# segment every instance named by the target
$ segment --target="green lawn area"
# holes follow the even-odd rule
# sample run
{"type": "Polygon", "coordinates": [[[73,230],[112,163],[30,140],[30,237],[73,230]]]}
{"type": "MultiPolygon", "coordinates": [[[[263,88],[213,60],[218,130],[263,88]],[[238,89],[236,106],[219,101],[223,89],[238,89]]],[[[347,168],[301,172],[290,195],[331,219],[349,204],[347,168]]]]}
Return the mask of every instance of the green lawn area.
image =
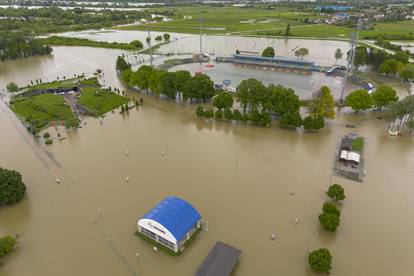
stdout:
{"type": "Polygon", "coordinates": [[[34,97],[26,98],[16,99],[11,102],[11,107],[13,111],[21,117],[34,128],[35,132],[37,132],[48,125],[49,122],[54,121],[65,121],[66,127],[74,127],[78,126],[78,121],[72,112],[69,106],[66,105],[63,96],[51,94],[42,94],[34,97]]]}
{"type": "Polygon", "coordinates": [[[233,7],[184,7],[172,9],[177,16],[177,18],[167,22],[162,22],[130,26],[120,27],[120,29],[127,30],[146,30],[148,29],[156,31],[188,33],[199,33],[200,29],[200,17],[202,20],[202,25],[203,33],[212,34],[234,33],[277,28],[285,28],[287,24],[296,25],[304,25],[302,21],[306,18],[314,18],[317,14],[294,12],[290,12],[285,9],[271,10],[256,8],[258,9],[233,7]]]}
{"type": "Polygon", "coordinates": [[[357,152],[362,153],[364,145],[364,138],[360,137],[359,137],[353,141],[352,144],[352,150],[357,152]]]}
{"type": "Polygon", "coordinates": [[[100,85],[98,80],[97,77],[94,77],[86,79],[80,81],[81,84],[86,86],[90,86],[99,87],[100,85]]]}
{"type": "Polygon", "coordinates": [[[33,85],[29,87],[29,90],[45,89],[64,88],[70,88],[76,86],[77,86],[77,80],[78,82],[79,78],[71,78],[73,79],[62,80],[58,80],[51,82],[45,83],[41,83],[33,85]]]}
{"type": "Polygon", "coordinates": [[[99,116],[104,114],[118,107],[127,103],[128,99],[115,93],[105,90],[91,87],[87,87],[82,89],[82,95],[78,98],[78,102],[85,107],[94,114],[99,116]]]}

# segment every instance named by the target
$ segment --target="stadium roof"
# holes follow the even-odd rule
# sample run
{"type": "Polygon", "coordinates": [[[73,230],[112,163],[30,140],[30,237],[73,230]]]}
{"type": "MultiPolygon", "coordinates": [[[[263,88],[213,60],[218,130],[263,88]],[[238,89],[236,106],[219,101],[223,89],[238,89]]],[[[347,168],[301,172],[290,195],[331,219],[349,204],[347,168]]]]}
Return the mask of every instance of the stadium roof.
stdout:
{"type": "Polygon", "coordinates": [[[167,197],[158,204],[143,217],[145,219],[150,219],[155,221],[159,223],[169,230],[174,237],[175,237],[177,241],[181,240],[192,227],[197,223],[201,216],[195,208],[190,204],[184,200],[180,198],[176,197],[167,197]]]}

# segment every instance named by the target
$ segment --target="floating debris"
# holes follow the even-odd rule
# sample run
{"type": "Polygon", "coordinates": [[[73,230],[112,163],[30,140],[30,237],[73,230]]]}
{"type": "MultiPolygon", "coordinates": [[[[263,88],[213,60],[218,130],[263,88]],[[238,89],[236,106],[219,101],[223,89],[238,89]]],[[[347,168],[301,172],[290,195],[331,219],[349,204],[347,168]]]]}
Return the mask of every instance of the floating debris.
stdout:
{"type": "Polygon", "coordinates": [[[61,180],[58,178],[56,178],[56,182],[59,183],[61,183],[61,180]]]}
{"type": "Polygon", "coordinates": [[[155,246],[153,246],[153,249],[156,253],[158,250],[159,249],[155,246]]]}
{"type": "Polygon", "coordinates": [[[127,150],[126,149],[125,153],[128,157],[129,154],[129,151],[127,150]]]}
{"type": "Polygon", "coordinates": [[[162,150],[161,155],[164,156],[165,154],[164,150],[163,152],[162,150]]]}
{"type": "Polygon", "coordinates": [[[274,240],[276,239],[276,236],[273,232],[270,236],[271,239],[274,240]]]}
{"type": "Polygon", "coordinates": [[[297,225],[299,221],[298,218],[295,218],[294,221],[294,225],[297,225]]]}
{"type": "Polygon", "coordinates": [[[126,181],[129,182],[130,181],[130,177],[126,177],[126,181]]]}

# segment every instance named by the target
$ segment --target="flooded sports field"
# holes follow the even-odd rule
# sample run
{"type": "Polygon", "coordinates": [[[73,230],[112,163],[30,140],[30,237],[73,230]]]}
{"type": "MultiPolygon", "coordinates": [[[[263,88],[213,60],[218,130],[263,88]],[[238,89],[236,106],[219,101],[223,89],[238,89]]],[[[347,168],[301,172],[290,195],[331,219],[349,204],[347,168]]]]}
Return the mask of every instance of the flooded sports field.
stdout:
{"type": "MultiPolygon", "coordinates": [[[[267,275],[318,275],[307,268],[307,251],[324,247],[329,248],[333,256],[332,275],[381,276],[414,274],[414,242],[412,238],[414,207],[414,139],[407,135],[396,139],[387,137],[385,121],[377,118],[379,114],[357,115],[344,110],[319,133],[305,133],[277,128],[277,124],[267,129],[243,124],[197,120],[194,115],[196,106],[186,105],[143,94],[144,104],[127,115],[111,114],[102,119],[85,118],[81,128],[64,133],[65,140],[58,141],[55,129],[49,130],[55,142],[49,146],[36,142],[21,125],[4,103],[0,102],[0,166],[20,171],[28,188],[27,196],[18,204],[0,209],[0,233],[20,234],[17,249],[1,260],[0,275],[12,276],[55,275],[69,276],[78,275],[193,275],[218,239],[239,248],[242,253],[233,276],[267,275]],[[179,196],[194,205],[208,223],[208,231],[203,231],[181,256],[173,257],[160,251],[154,252],[151,245],[133,235],[137,228],[136,221],[162,199],[172,195],[179,196]],[[364,153],[364,181],[359,183],[332,176],[333,159],[339,139],[351,130],[367,138],[364,153]],[[333,181],[344,186],[347,195],[341,207],[341,224],[336,233],[329,233],[320,228],[317,218],[326,199],[325,190],[333,181]],[[347,124],[357,125],[354,129],[345,128],[347,124]],[[269,239],[273,232],[276,240],[269,239]]],[[[0,63],[0,90],[12,80],[21,86],[36,78],[48,80],[80,73],[91,74],[98,68],[103,69],[105,85],[124,89],[118,81],[114,66],[116,58],[123,51],[95,48],[73,47],[54,47],[54,55],[0,63]]],[[[132,90],[129,95],[139,97],[132,90]]],[[[296,93],[306,93],[304,88],[296,93]]]]}

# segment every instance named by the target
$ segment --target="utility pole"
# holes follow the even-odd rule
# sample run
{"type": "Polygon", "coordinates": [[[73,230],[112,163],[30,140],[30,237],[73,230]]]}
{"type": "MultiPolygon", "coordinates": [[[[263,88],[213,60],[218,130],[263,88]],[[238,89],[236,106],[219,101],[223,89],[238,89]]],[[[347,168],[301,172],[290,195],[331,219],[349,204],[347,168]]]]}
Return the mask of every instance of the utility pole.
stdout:
{"type": "Polygon", "coordinates": [[[150,65],[152,68],[153,64],[152,52],[151,43],[151,39],[150,30],[148,30],[148,39],[149,43],[148,41],[149,46],[150,60],[150,65]]]}
{"type": "Polygon", "coordinates": [[[357,19],[357,31],[351,33],[350,43],[351,47],[347,60],[347,66],[344,79],[340,96],[340,102],[341,104],[344,100],[345,88],[346,84],[349,74],[349,72],[354,70],[354,61],[356,53],[356,49],[358,44],[359,34],[361,27],[361,23],[360,19],[357,19]]]}
{"type": "Polygon", "coordinates": [[[200,59],[203,55],[202,48],[202,18],[199,19],[200,25],[200,59]]]}

